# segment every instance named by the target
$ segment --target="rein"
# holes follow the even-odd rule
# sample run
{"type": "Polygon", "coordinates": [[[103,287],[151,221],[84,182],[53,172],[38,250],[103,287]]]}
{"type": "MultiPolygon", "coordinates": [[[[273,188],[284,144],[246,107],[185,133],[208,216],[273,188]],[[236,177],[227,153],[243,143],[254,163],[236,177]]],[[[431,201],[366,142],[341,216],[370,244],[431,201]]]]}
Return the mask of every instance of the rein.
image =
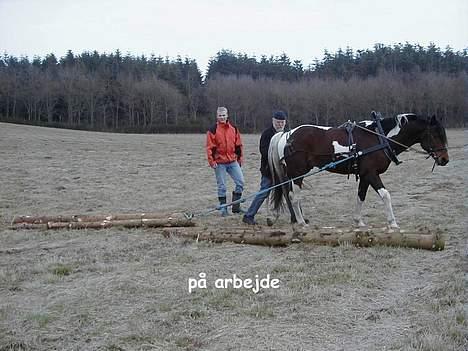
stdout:
{"type": "MultiPolygon", "coordinates": [[[[437,163],[436,158],[435,160],[436,154],[436,152],[443,151],[447,151],[446,147],[435,149],[431,148],[427,151],[423,149],[425,151],[422,151],[411,146],[408,146],[392,139],[386,136],[382,133],[378,133],[376,132],[356,124],[357,127],[369,133],[371,133],[379,136],[379,139],[384,138],[389,141],[401,146],[405,149],[405,151],[411,150],[415,152],[420,154],[427,155],[426,159],[429,159],[431,156],[434,160],[434,163],[432,167],[431,172],[433,172],[437,163]]],[[[430,133],[429,131],[429,127],[428,126],[426,133],[430,133]]]]}
{"type": "MultiPolygon", "coordinates": [[[[350,144],[350,151],[352,155],[344,160],[348,160],[352,158],[356,159],[363,156],[383,149],[385,151],[390,150],[391,155],[386,154],[389,159],[397,164],[397,165],[401,163],[397,158],[390,146],[389,142],[402,146],[405,150],[403,151],[407,151],[411,150],[419,154],[427,155],[426,159],[430,158],[430,157],[434,158],[434,164],[432,168],[432,172],[434,169],[436,164],[435,157],[435,153],[439,151],[446,151],[447,148],[431,149],[427,152],[426,150],[422,151],[414,147],[406,145],[390,138],[385,135],[380,126],[379,130],[382,132],[377,132],[366,128],[361,126],[355,122],[348,121],[346,127],[348,134],[355,127],[359,128],[367,132],[378,136],[380,143],[373,146],[363,150],[358,151],[354,148],[352,151],[351,146],[356,144],[350,144]],[[351,127],[348,125],[352,125],[351,127]]],[[[336,154],[312,154],[315,156],[332,156],[336,154]]],[[[305,152],[307,151],[299,149],[295,149],[291,152],[305,152]]],[[[425,133],[430,133],[428,129],[425,133]]],[[[381,124],[378,123],[378,119],[376,119],[379,126],[381,124]]]]}
{"type": "MultiPolygon", "coordinates": [[[[335,168],[338,165],[347,161],[361,157],[365,155],[382,149],[386,149],[390,148],[388,142],[384,143],[380,142],[380,143],[369,148],[360,151],[356,151],[351,155],[340,160],[331,162],[327,164],[315,171],[311,170],[304,174],[287,180],[267,188],[226,204],[219,205],[215,207],[207,209],[203,211],[195,212],[185,212],[184,214],[187,219],[191,219],[196,216],[203,216],[215,211],[232,206],[233,205],[243,203],[247,200],[256,196],[270,191],[276,188],[293,182],[296,180],[314,175],[329,169],[335,168]]],[[[408,146],[392,139],[383,134],[383,132],[379,133],[361,126],[353,122],[353,127],[357,127],[369,133],[379,136],[379,140],[382,141],[381,138],[401,146],[407,151],[410,150],[420,154],[427,155],[427,159],[430,157],[434,158],[434,164],[431,171],[433,171],[436,165],[435,153],[439,151],[447,151],[446,147],[436,149],[430,148],[429,151],[422,151],[411,146],[408,146]]],[[[294,150],[294,152],[304,152],[304,150],[294,150]]],[[[427,133],[430,133],[428,127],[427,133]]],[[[329,156],[327,155],[319,155],[322,156],[329,156]]]]}
{"type": "Polygon", "coordinates": [[[356,124],[356,128],[357,127],[369,133],[374,134],[381,137],[386,139],[389,141],[405,148],[405,151],[410,150],[420,154],[427,155],[430,157],[433,157],[434,153],[438,151],[443,151],[448,149],[446,148],[442,148],[434,150],[432,149],[429,151],[422,151],[411,146],[408,146],[397,141],[387,137],[386,135],[379,133],[376,132],[356,124]]]}
{"type": "Polygon", "coordinates": [[[287,180],[260,191],[259,191],[237,200],[226,204],[219,205],[215,207],[207,209],[203,211],[195,212],[185,212],[184,214],[187,219],[191,219],[196,216],[203,216],[215,211],[218,210],[229,207],[235,204],[239,204],[245,202],[246,200],[267,192],[278,187],[294,182],[296,180],[314,175],[329,169],[335,168],[336,166],[349,160],[355,157],[353,155],[337,161],[331,162],[327,164],[315,171],[311,170],[304,174],[287,180]]]}

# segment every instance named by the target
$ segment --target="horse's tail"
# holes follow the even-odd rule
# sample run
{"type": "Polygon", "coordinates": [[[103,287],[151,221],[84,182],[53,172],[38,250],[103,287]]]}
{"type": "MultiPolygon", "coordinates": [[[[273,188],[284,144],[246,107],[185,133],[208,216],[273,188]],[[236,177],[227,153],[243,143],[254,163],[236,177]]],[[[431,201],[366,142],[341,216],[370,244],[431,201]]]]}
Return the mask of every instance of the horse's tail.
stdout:
{"type": "MultiPolygon", "coordinates": [[[[276,133],[272,138],[270,142],[268,156],[269,167],[272,177],[273,185],[277,185],[284,181],[286,177],[283,170],[279,156],[278,147],[278,143],[281,137],[282,133],[276,133]]],[[[284,206],[283,200],[284,190],[284,186],[279,186],[272,189],[270,202],[273,207],[275,211],[283,210],[284,206]]]]}

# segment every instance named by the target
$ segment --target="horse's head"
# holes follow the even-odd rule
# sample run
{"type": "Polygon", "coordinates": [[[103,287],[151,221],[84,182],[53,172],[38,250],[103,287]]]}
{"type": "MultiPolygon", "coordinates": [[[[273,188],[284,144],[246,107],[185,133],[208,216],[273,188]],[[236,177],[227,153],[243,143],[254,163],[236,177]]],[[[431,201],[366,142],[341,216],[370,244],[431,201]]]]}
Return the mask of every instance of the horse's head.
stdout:
{"type": "Polygon", "coordinates": [[[422,136],[420,143],[422,147],[435,161],[437,165],[444,166],[449,162],[449,157],[447,147],[447,139],[445,129],[439,121],[434,116],[426,120],[426,129],[422,136]]]}

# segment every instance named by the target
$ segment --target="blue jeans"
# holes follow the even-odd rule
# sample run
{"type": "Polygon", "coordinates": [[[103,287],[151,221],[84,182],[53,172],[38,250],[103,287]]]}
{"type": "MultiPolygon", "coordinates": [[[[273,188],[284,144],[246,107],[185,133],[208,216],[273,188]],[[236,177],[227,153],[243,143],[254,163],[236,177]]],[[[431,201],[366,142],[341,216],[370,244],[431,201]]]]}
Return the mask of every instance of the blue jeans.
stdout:
{"type": "MultiPolygon", "coordinates": [[[[254,218],[263,203],[265,199],[267,199],[270,193],[270,190],[256,195],[245,215],[246,217],[250,217],[252,219],[254,218]]],[[[272,180],[268,177],[262,175],[260,185],[260,191],[264,190],[272,186],[272,180]]]]}
{"type": "Polygon", "coordinates": [[[226,173],[230,175],[233,180],[235,184],[235,188],[234,192],[240,194],[243,192],[244,184],[244,179],[242,170],[237,161],[225,164],[218,164],[215,170],[215,174],[217,183],[217,187],[218,197],[226,197],[226,173]]]}

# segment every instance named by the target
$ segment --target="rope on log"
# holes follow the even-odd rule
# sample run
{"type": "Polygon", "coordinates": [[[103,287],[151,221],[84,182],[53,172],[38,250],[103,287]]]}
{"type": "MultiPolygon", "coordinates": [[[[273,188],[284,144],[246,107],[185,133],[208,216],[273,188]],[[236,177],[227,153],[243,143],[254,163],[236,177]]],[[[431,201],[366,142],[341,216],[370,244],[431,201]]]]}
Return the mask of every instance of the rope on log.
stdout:
{"type": "Polygon", "coordinates": [[[350,230],[343,230],[327,227],[322,228],[313,228],[300,232],[294,232],[288,229],[272,229],[260,228],[256,229],[244,228],[223,228],[221,233],[217,228],[194,229],[184,228],[167,228],[163,229],[163,235],[167,237],[172,236],[189,238],[199,240],[205,240],[215,242],[231,242],[257,245],[276,246],[286,246],[294,242],[294,239],[298,239],[304,243],[336,246],[346,244],[351,244],[358,247],[367,247],[380,245],[385,246],[417,248],[436,251],[443,250],[445,245],[444,239],[440,231],[432,232],[426,228],[418,233],[414,232],[408,233],[404,231],[389,231],[385,229],[350,230]]]}

